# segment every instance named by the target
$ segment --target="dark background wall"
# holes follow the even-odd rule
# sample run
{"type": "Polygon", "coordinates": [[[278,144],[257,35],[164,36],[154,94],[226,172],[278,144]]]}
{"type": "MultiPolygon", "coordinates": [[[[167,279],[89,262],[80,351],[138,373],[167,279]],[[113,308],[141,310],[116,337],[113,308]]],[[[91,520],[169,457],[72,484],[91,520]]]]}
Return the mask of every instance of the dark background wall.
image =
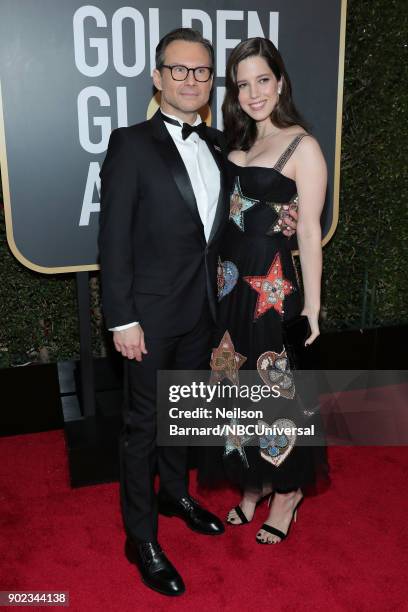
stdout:
{"type": "MultiPolygon", "coordinates": [[[[325,249],[322,309],[322,330],[363,328],[408,322],[408,187],[404,172],[404,154],[408,140],[407,107],[407,80],[406,9],[404,0],[348,0],[345,72],[340,215],[337,231],[325,249]]],[[[16,261],[8,249],[5,234],[4,212],[1,204],[0,215],[0,367],[27,363],[78,358],[79,346],[75,278],[71,275],[46,276],[31,272],[16,261]]],[[[98,275],[90,279],[94,352],[97,357],[105,354],[106,338],[100,314],[98,275]]]]}

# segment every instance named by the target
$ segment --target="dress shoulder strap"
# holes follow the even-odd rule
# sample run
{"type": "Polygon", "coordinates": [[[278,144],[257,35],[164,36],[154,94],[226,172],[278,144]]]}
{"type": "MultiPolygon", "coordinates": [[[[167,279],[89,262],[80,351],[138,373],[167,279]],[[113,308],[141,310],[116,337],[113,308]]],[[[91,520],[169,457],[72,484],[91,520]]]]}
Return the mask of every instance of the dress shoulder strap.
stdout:
{"type": "Polygon", "coordinates": [[[274,169],[281,173],[283,168],[296,149],[298,145],[304,137],[309,136],[307,133],[303,133],[296,136],[291,142],[281,155],[275,165],[274,164],[274,169]]]}

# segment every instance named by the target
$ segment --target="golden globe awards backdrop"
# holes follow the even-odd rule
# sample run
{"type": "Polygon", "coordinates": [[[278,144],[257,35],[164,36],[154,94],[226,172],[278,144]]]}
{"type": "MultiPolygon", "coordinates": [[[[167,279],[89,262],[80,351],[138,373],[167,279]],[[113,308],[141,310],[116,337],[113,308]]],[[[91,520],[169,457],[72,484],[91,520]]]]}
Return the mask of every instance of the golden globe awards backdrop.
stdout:
{"type": "Polygon", "coordinates": [[[270,38],[283,54],[293,85],[295,101],[321,144],[329,168],[329,188],[323,220],[324,242],[328,241],[334,232],[338,217],[339,171],[345,18],[345,0],[258,0],[255,10],[246,0],[213,1],[159,0],[154,4],[145,0],[95,0],[91,5],[77,0],[2,0],[0,7],[0,156],[9,247],[18,260],[31,269],[47,273],[80,271],[98,269],[97,239],[99,208],[99,173],[112,129],[142,121],[153,114],[157,107],[151,84],[155,48],[160,38],[171,29],[182,26],[198,29],[213,42],[216,51],[215,86],[212,107],[205,119],[214,126],[222,129],[221,105],[223,100],[225,67],[231,49],[246,37],[261,36],[270,38]]]}

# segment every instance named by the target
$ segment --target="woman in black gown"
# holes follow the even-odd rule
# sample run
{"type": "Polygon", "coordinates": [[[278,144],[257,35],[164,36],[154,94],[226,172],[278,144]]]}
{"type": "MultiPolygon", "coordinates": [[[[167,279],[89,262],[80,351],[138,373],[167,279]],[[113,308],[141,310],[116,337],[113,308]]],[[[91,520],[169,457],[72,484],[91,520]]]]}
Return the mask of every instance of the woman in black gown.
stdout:
{"type": "MultiPolygon", "coordinates": [[[[239,373],[245,370],[258,371],[260,384],[276,379],[268,377],[272,373],[284,375],[290,369],[284,341],[284,324],[301,314],[306,315],[310,326],[305,344],[311,344],[319,334],[318,318],[320,305],[320,289],[322,260],[320,219],[326,192],[326,166],[318,143],[307,132],[292,102],[290,82],[280,54],[268,39],[252,38],[239,44],[231,53],[227,68],[226,95],[223,106],[224,131],[230,151],[228,164],[231,184],[230,218],[220,255],[218,275],[219,295],[219,324],[211,362],[213,373],[225,366],[218,360],[220,347],[224,349],[223,357],[230,356],[239,373]],[[304,301],[301,295],[288,239],[282,234],[284,213],[290,205],[298,211],[297,233],[304,290],[304,301]]],[[[241,525],[252,520],[258,501],[271,492],[269,516],[256,535],[259,543],[277,543],[284,539],[306,488],[314,484],[319,470],[326,468],[324,449],[296,444],[289,452],[284,452],[289,439],[282,437],[272,445],[262,438],[258,447],[249,446],[237,453],[233,445],[225,448],[222,469],[243,488],[243,496],[238,506],[230,511],[227,520],[230,524],[241,525]],[[285,454],[283,462],[274,457],[285,454]]],[[[286,402],[294,402],[291,390],[286,389],[286,402]]],[[[213,460],[212,469],[220,475],[221,467],[213,460]]],[[[208,483],[204,470],[200,480],[208,483]]]]}

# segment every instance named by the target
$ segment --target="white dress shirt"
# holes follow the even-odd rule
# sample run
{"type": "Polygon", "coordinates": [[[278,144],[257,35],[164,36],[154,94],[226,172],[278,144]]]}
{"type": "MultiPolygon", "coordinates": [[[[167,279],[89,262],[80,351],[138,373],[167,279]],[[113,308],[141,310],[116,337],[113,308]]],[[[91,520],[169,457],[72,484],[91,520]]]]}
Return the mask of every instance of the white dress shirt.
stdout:
{"type": "MultiPolygon", "coordinates": [[[[188,173],[195,197],[199,214],[203,225],[205,238],[208,241],[211,231],[216,211],[220,188],[220,175],[218,167],[205,141],[199,137],[198,133],[193,132],[184,141],[181,132],[183,122],[176,116],[170,115],[161,111],[165,115],[179,122],[180,126],[165,122],[164,123],[178,150],[188,173]]],[[[110,331],[122,331],[138,324],[138,322],[133,322],[128,324],[110,328],[110,331]]],[[[201,119],[198,114],[193,126],[201,124],[201,119]]]]}

